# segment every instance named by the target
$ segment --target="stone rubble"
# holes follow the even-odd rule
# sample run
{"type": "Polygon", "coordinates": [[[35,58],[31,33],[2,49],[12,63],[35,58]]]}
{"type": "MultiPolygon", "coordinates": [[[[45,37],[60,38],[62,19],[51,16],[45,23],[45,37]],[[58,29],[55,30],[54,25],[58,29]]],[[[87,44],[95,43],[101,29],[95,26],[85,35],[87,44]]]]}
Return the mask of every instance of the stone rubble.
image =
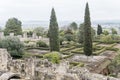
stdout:
{"type": "MultiPolygon", "coordinates": [[[[12,59],[8,53],[6,49],[0,49],[0,62],[1,60],[0,69],[0,80],[7,80],[12,77],[15,76],[22,78],[20,79],[16,79],[17,80],[120,80],[120,79],[115,78],[107,76],[104,76],[100,74],[92,73],[86,68],[84,66],[83,68],[77,67],[69,68],[69,61],[63,61],[59,64],[53,64],[46,59],[45,60],[41,60],[36,58],[30,58],[22,60],[12,60],[12,59]],[[4,77],[5,76],[7,77],[4,77]]],[[[11,79],[11,80],[15,80],[15,79],[11,79]]]]}

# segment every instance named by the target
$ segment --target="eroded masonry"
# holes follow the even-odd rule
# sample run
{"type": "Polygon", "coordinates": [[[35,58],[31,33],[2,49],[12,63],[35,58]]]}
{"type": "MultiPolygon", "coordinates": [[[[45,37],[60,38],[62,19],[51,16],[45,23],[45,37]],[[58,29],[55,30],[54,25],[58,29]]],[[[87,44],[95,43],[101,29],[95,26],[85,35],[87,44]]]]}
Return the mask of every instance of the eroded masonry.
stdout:
{"type": "MultiPolygon", "coordinates": [[[[69,63],[69,61],[63,61],[59,64],[53,64],[46,59],[47,60],[42,60],[35,58],[30,58],[22,60],[13,60],[11,56],[9,54],[6,49],[0,49],[0,64],[1,62],[0,67],[0,80],[120,80],[112,77],[111,77],[100,75],[102,74],[92,73],[90,70],[92,69],[88,69],[91,67],[88,68],[86,67],[80,68],[81,67],[70,68],[69,63]]],[[[93,65],[88,65],[91,66],[93,65]]],[[[74,60],[73,58],[72,60],[74,60]]]]}

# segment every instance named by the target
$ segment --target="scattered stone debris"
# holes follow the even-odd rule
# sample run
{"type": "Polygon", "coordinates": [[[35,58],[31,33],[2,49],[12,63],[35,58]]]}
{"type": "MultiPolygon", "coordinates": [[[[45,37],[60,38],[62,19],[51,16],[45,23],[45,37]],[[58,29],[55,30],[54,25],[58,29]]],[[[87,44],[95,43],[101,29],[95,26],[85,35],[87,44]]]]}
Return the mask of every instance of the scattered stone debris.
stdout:
{"type": "Polygon", "coordinates": [[[30,58],[22,60],[12,60],[12,58],[8,53],[6,49],[0,49],[0,62],[1,60],[0,69],[0,80],[16,80],[14,79],[19,80],[120,80],[120,79],[117,79],[112,77],[104,76],[100,74],[95,73],[91,73],[90,70],[85,67],[81,67],[75,68],[77,67],[70,68],[69,63],[69,61],[63,61],[59,64],[53,64],[46,59],[45,60],[41,60],[36,58],[30,58]]]}

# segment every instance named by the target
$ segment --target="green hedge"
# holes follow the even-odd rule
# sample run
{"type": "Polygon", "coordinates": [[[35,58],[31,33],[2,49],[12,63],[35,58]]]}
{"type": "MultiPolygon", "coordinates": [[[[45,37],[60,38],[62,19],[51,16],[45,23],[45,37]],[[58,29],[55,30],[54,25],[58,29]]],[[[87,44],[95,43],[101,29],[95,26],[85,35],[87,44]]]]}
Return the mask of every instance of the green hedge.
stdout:
{"type": "Polygon", "coordinates": [[[115,44],[112,44],[108,47],[106,47],[106,50],[116,51],[120,50],[118,48],[114,48],[115,45],[117,45],[117,43],[113,43],[115,44]]]}
{"type": "Polygon", "coordinates": [[[70,52],[65,51],[67,52],[62,52],[63,55],[70,55],[72,53],[70,52]]]}
{"type": "Polygon", "coordinates": [[[71,51],[71,53],[80,54],[84,54],[84,52],[82,51],[71,51]]]}
{"type": "Polygon", "coordinates": [[[83,48],[77,48],[73,50],[72,49],[71,53],[81,54],[85,53],[83,51],[83,48]]]}
{"type": "Polygon", "coordinates": [[[106,47],[100,46],[93,46],[93,50],[94,52],[102,49],[106,47]]]}
{"type": "Polygon", "coordinates": [[[38,47],[45,47],[45,48],[49,46],[44,42],[40,40],[38,41],[36,42],[38,43],[36,43],[38,47]]]}
{"type": "Polygon", "coordinates": [[[120,49],[111,47],[106,47],[106,50],[114,51],[118,51],[120,49]]]}
{"type": "Polygon", "coordinates": [[[106,48],[104,48],[95,52],[93,52],[93,55],[98,55],[106,50],[106,48]]]}
{"type": "Polygon", "coordinates": [[[93,46],[95,46],[99,44],[101,43],[99,42],[95,42],[94,41],[93,46]]]}
{"type": "Polygon", "coordinates": [[[69,55],[61,58],[64,59],[65,59],[69,58],[75,54],[73,53],[72,53],[69,55]]]}
{"type": "Polygon", "coordinates": [[[22,58],[28,58],[32,57],[43,58],[43,55],[42,54],[38,54],[37,56],[37,54],[33,54],[27,53],[25,52],[22,58]]]}
{"type": "Polygon", "coordinates": [[[84,63],[80,62],[70,62],[70,64],[73,68],[74,66],[83,67],[84,65],[84,63]]]}
{"type": "Polygon", "coordinates": [[[81,44],[76,44],[75,46],[76,48],[80,48],[84,46],[81,44]]]}
{"type": "Polygon", "coordinates": [[[75,46],[73,46],[69,48],[61,48],[61,50],[59,51],[64,52],[75,48],[75,46]]]}
{"type": "Polygon", "coordinates": [[[116,43],[111,44],[109,47],[113,47],[118,44],[116,43]]]}
{"type": "Polygon", "coordinates": [[[25,50],[35,49],[44,50],[49,50],[49,48],[41,47],[26,47],[25,50]]]}

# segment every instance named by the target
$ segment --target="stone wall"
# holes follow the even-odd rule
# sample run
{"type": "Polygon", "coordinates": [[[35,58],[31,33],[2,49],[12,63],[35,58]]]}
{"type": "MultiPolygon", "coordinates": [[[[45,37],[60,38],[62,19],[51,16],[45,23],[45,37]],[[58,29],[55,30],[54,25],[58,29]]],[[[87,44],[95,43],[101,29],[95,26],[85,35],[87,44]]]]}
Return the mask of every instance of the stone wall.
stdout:
{"type": "MultiPolygon", "coordinates": [[[[79,67],[75,67],[71,68],[69,66],[69,62],[67,61],[63,61],[59,64],[53,64],[46,59],[44,60],[39,59],[35,58],[30,58],[22,60],[12,60],[12,59],[6,49],[0,49],[0,62],[1,60],[0,69],[1,71],[5,71],[5,73],[1,73],[0,78],[0,80],[4,80],[3,78],[1,79],[1,77],[5,75],[9,75],[10,74],[7,74],[9,73],[14,74],[20,74],[20,77],[25,80],[120,80],[120,79],[117,79],[112,77],[106,76],[102,76],[104,75],[89,72],[89,70],[87,68],[83,67],[84,68],[79,67]]],[[[6,76],[8,77],[10,76],[6,76]]]]}
{"type": "Polygon", "coordinates": [[[12,60],[11,56],[10,55],[7,51],[6,49],[1,49],[0,47],[0,71],[7,71],[8,70],[7,66],[10,60],[12,60]]]}
{"type": "Polygon", "coordinates": [[[22,79],[23,78],[27,78],[32,79],[34,77],[35,73],[35,63],[33,58],[28,58],[30,59],[20,60],[13,60],[10,62],[8,64],[9,71],[12,72],[21,74],[22,79]]]}

